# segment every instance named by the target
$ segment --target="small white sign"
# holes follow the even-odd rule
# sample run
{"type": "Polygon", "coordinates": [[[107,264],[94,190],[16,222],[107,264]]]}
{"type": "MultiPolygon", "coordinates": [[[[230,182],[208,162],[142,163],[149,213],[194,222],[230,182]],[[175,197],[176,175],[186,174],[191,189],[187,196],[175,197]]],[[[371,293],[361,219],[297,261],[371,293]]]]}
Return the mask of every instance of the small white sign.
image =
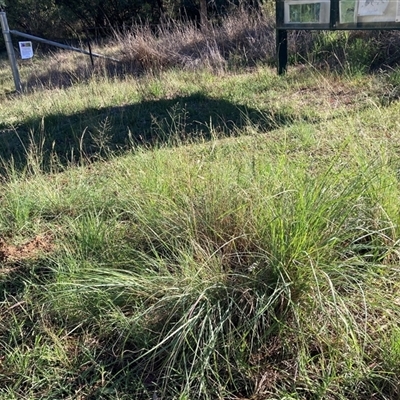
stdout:
{"type": "Polygon", "coordinates": [[[33,57],[33,49],[32,42],[30,41],[22,41],[24,42],[19,42],[19,45],[21,57],[23,59],[29,59],[33,57]]]}

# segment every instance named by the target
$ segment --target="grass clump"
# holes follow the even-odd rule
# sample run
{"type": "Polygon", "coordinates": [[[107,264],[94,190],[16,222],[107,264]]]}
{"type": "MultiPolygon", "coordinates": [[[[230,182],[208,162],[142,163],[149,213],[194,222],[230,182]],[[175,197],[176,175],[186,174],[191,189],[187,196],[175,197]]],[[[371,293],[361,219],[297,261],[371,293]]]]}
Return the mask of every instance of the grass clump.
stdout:
{"type": "MultiPolygon", "coordinates": [[[[28,392],[32,398],[74,393],[107,398],[147,398],[155,393],[163,398],[257,398],[290,396],[297,398],[369,398],[378,392],[381,399],[396,395],[396,331],[399,309],[396,299],[397,272],[397,206],[390,199],[399,195],[391,162],[385,156],[374,160],[359,150],[367,143],[348,138],[337,153],[314,160],[301,150],[302,139],[292,137],[283,129],[266,136],[243,137],[193,146],[134,152],[104,164],[91,165],[90,172],[83,167],[48,176],[40,173],[25,179],[23,184],[9,182],[3,186],[7,198],[10,187],[23,191],[36,208],[37,231],[51,230],[56,249],[13,265],[12,257],[5,257],[5,266],[18,269],[23,278],[19,286],[9,273],[3,273],[3,321],[7,321],[1,340],[6,350],[2,375],[4,394],[28,392]],[[298,152],[289,151],[292,140],[297,140],[298,152]],[[55,192],[51,202],[42,193],[55,192]],[[383,352],[383,343],[390,343],[389,349],[383,352]],[[16,285],[11,293],[7,281],[16,285]]],[[[15,240],[15,229],[7,234],[15,240]]]]}
{"type": "Polygon", "coordinates": [[[168,71],[134,80],[103,77],[69,87],[33,91],[24,97],[4,98],[1,111],[0,289],[0,398],[52,399],[57,398],[151,399],[254,399],[277,398],[312,399],[387,399],[399,397],[398,322],[399,203],[397,118],[399,107],[393,92],[398,73],[373,76],[324,74],[311,70],[296,71],[280,78],[270,69],[259,67],[250,72],[168,71]]]}

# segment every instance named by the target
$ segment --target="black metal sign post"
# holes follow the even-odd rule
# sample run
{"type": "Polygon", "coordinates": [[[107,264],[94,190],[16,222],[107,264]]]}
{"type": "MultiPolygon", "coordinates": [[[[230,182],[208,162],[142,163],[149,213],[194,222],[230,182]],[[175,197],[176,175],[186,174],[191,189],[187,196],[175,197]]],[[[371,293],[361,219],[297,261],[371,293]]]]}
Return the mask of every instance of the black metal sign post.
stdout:
{"type": "Polygon", "coordinates": [[[288,53],[288,40],[287,33],[291,30],[400,30],[400,0],[276,0],[276,45],[278,74],[280,75],[285,73],[287,69],[288,53]]]}
{"type": "Polygon", "coordinates": [[[278,74],[281,75],[285,73],[287,69],[288,55],[287,31],[288,30],[277,30],[276,34],[276,38],[277,58],[278,74]]]}
{"type": "Polygon", "coordinates": [[[276,0],[276,24],[277,28],[276,33],[276,46],[277,60],[278,74],[281,75],[285,73],[287,68],[288,54],[287,31],[286,29],[277,29],[283,25],[284,17],[284,2],[282,1],[276,0]]]}

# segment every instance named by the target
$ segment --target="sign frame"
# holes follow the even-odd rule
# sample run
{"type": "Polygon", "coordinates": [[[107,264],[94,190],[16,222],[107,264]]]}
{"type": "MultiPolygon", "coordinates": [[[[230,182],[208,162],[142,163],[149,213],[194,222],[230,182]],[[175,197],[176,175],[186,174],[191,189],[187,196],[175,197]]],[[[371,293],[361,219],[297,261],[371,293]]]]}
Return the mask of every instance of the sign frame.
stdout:
{"type": "Polygon", "coordinates": [[[276,0],[276,47],[278,66],[278,74],[280,75],[285,73],[287,69],[288,53],[287,47],[288,43],[288,37],[287,32],[291,30],[400,30],[400,0],[276,0]],[[304,13],[303,17],[299,14],[304,13]],[[387,10],[391,12],[384,12],[387,10]]]}

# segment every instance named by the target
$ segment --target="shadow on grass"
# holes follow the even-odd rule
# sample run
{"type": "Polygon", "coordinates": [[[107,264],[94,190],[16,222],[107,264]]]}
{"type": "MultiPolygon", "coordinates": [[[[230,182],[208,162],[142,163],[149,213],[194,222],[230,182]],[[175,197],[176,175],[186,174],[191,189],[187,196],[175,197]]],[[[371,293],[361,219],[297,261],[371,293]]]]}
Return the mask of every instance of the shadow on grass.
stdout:
{"type": "Polygon", "coordinates": [[[87,109],[83,112],[70,115],[60,113],[27,120],[15,127],[0,123],[0,157],[6,165],[12,159],[16,168],[25,168],[34,157],[39,160],[43,169],[49,168],[53,159],[64,164],[79,161],[83,158],[87,160],[103,159],[112,153],[125,151],[137,146],[145,146],[150,147],[168,145],[174,146],[212,138],[236,135],[247,126],[256,126],[259,131],[267,131],[293,122],[295,118],[290,112],[261,111],[240,105],[221,99],[212,99],[201,93],[167,99],[148,100],[124,106],[87,109]]]}
{"type": "Polygon", "coordinates": [[[59,68],[57,63],[51,68],[43,72],[36,70],[30,73],[23,85],[24,90],[28,93],[43,88],[67,88],[79,83],[85,82],[97,77],[105,77],[119,79],[127,75],[139,77],[145,72],[132,62],[128,60],[126,61],[116,62],[108,60],[103,60],[95,59],[94,65],[90,65],[89,56],[84,56],[89,59],[82,61],[77,61],[73,68],[63,69],[59,68]]]}

